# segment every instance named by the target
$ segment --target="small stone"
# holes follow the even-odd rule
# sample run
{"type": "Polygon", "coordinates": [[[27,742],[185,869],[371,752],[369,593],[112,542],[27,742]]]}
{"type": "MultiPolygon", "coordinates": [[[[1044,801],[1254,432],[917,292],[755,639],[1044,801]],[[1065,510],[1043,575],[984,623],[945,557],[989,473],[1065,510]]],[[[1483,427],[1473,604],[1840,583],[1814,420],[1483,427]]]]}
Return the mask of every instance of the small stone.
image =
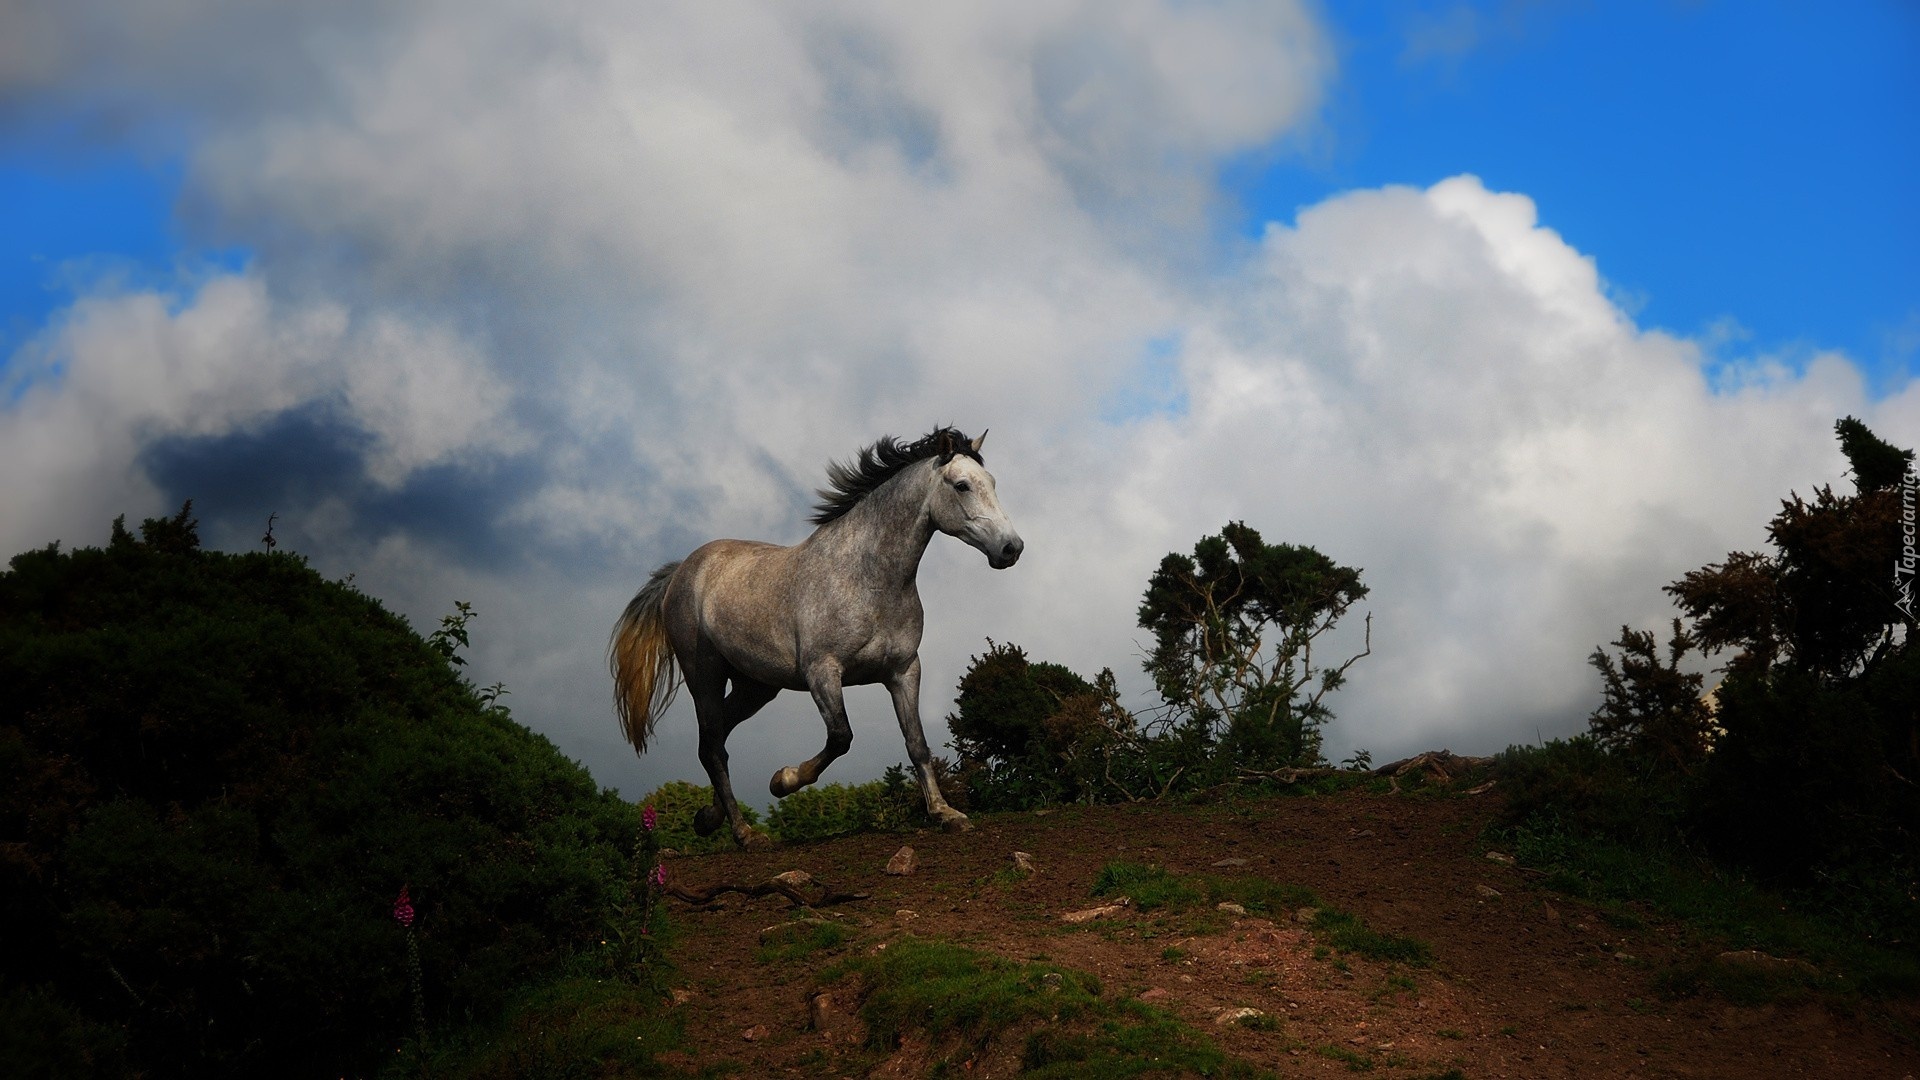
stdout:
{"type": "Polygon", "coordinates": [[[1037,868],[1030,853],[1022,851],[1016,851],[1011,854],[1011,859],[1014,869],[1023,873],[1032,874],[1037,872],[1037,868]]]}
{"type": "Polygon", "coordinates": [[[1315,907],[1301,907],[1293,914],[1294,922],[1302,924],[1313,924],[1319,915],[1319,909],[1315,907]]]}
{"type": "Polygon", "coordinates": [[[838,1010],[834,995],[830,992],[821,992],[814,995],[809,1002],[810,1023],[813,1030],[829,1035],[834,1029],[843,1025],[847,1017],[838,1010]]]}
{"type": "Polygon", "coordinates": [[[1111,917],[1120,913],[1130,906],[1131,902],[1130,898],[1120,897],[1113,903],[1094,908],[1067,913],[1061,916],[1062,920],[1070,924],[1079,924],[1098,919],[1111,917]]]}
{"type": "Polygon", "coordinates": [[[1478,895],[1485,899],[1500,899],[1502,895],[1500,892],[1484,884],[1475,885],[1475,890],[1478,895]]]}
{"type": "Polygon", "coordinates": [[[1170,992],[1163,988],[1154,987],[1147,990],[1138,995],[1137,1000],[1144,1002],[1155,1002],[1164,1000],[1170,997],[1170,992]]]}
{"type": "Polygon", "coordinates": [[[769,943],[770,939],[776,939],[790,932],[795,927],[814,926],[824,923],[825,920],[813,917],[794,919],[789,922],[777,924],[763,928],[758,935],[759,942],[764,945],[769,943]]]}
{"type": "Polygon", "coordinates": [[[1248,864],[1248,860],[1244,858],[1233,857],[1218,859],[1210,865],[1215,868],[1224,868],[1244,866],[1248,864]]]}
{"type": "Polygon", "coordinates": [[[918,913],[910,909],[897,909],[894,914],[896,919],[901,922],[906,922],[918,918],[918,913]]]}
{"type": "Polygon", "coordinates": [[[1241,904],[1230,902],[1222,902],[1217,905],[1217,910],[1226,913],[1237,916],[1246,916],[1247,910],[1241,904]]]}
{"type": "Polygon", "coordinates": [[[891,857],[886,866],[884,872],[889,875],[898,876],[906,876],[913,872],[915,865],[915,852],[911,846],[903,846],[891,857]]]}
{"type": "Polygon", "coordinates": [[[1716,956],[1716,963],[1726,967],[1772,973],[1793,971],[1816,976],[1819,970],[1808,961],[1775,957],[1757,950],[1724,951],[1716,956]]]}
{"type": "Polygon", "coordinates": [[[770,1032],[765,1025],[756,1024],[741,1031],[741,1037],[746,1041],[752,1042],[765,1038],[770,1032]]]}
{"type": "Polygon", "coordinates": [[[802,870],[793,869],[774,876],[770,880],[774,883],[780,884],[797,889],[812,885],[814,881],[811,875],[802,870]]]}
{"type": "Polygon", "coordinates": [[[1513,856],[1497,851],[1487,851],[1484,857],[1489,861],[1503,865],[1513,865],[1515,861],[1513,856]]]}
{"type": "Polygon", "coordinates": [[[1558,922],[1560,918],[1558,911],[1549,903],[1543,902],[1542,904],[1546,918],[1551,922],[1558,922]]]}
{"type": "Polygon", "coordinates": [[[695,997],[695,993],[689,989],[673,988],[669,992],[673,1006],[685,1005],[695,997]]]}
{"type": "Polygon", "coordinates": [[[1266,1015],[1260,1010],[1248,1007],[1240,1007],[1222,1010],[1215,1018],[1215,1023],[1222,1026],[1266,1015]]]}
{"type": "Polygon", "coordinates": [[[1614,953],[1614,960],[1629,963],[1634,961],[1635,957],[1623,951],[1614,953]]]}
{"type": "Polygon", "coordinates": [[[1042,981],[1045,990],[1052,992],[1060,990],[1063,984],[1063,976],[1057,972],[1049,972],[1043,976],[1042,981]]]}

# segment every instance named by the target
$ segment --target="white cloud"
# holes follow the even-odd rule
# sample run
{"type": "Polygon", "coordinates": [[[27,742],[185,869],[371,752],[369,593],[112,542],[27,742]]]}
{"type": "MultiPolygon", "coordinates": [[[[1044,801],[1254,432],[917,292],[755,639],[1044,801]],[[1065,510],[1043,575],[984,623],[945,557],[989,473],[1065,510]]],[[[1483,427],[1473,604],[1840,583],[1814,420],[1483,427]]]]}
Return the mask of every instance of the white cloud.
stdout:
{"type": "MultiPolygon", "coordinates": [[[[285,539],[430,626],[458,598],[476,603],[476,677],[507,682],[518,714],[629,791],[698,771],[684,701],[642,764],[617,739],[600,664],[607,626],[651,567],[716,534],[795,541],[824,464],[882,433],[918,434],[940,420],[993,429],[987,455],[1029,554],[1005,574],[944,540],[928,553],[925,712],[935,728],[968,657],[988,634],[1087,671],[1109,664],[1139,690],[1133,609],[1155,563],[1233,518],[1366,569],[1376,646],[1340,697],[1333,747],[1494,749],[1509,739],[1576,728],[1593,695],[1583,657],[1622,623],[1661,618],[1660,583],[1735,546],[1753,546],[1777,495],[1839,475],[1828,426],[1844,412],[1913,425],[1920,396],[1870,403],[1844,358],[1818,358],[1799,374],[1755,356],[1708,384],[1698,343],[1642,330],[1610,301],[1593,262],[1538,223],[1532,201],[1461,176],[1430,188],[1357,191],[1311,208],[1226,265],[1208,237],[1215,165],[1311,123],[1334,64],[1325,34],[1302,4],[994,2],[961,6],[581,3],[554,10],[484,3],[259,8],[208,0],[154,24],[37,11],[35,56],[0,50],[0,96],[115,118],[145,142],[176,140],[188,166],[183,218],[200,238],[252,249],[251,267],[178,294],[109,294],[84,300],[10,363],[33,383],[0,411],[6,546],[98,539],[112,514],[168,510],[139,461],[154,438],[239,432],[297,406],[325,403],[364,436],[370,502],[329,494],[309,507],[231,507],[248,524],[278,508],[285,539]],[[486,563],[422,532],[392,506],[425,466],[522,465],[473,518],[512,557],[486,563]]],[[[807,701],[788,694],[732,746],[742,791],[824,738],[807,701]]],[[[855,755],[829,778],[869,776],[903,755],[881,693],[855,694],[855,755]]]]}

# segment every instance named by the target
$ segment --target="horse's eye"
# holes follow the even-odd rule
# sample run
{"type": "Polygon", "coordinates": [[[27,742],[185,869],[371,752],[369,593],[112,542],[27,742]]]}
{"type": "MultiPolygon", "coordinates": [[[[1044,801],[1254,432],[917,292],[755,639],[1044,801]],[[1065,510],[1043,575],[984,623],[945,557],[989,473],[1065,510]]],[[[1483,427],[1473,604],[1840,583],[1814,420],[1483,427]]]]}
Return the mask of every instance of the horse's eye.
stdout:
{"type": "Polygon", "coordinates": [[[954,487],[957,492],[964,493],[968,492],[972,489],[970,482],[963,480],[955,482],[954,487]]]}

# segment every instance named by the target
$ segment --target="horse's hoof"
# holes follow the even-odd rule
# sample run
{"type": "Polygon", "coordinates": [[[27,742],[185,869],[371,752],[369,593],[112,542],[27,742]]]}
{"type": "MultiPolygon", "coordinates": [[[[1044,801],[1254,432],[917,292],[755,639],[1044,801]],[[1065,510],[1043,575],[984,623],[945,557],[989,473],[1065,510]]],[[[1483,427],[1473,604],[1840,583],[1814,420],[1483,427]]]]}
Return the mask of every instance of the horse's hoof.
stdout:
{"type": "Polygon", "coordinates": [[[743,834],[736,834],[736,841],[739,846],[746,849],[767,849],[775,846],[775,840],[764,832],[749,827],[743,834]]]}
{"type": "Polygon", "coordinates": [[[967,816],[957,811],[950,811],[949,815],[943,815],[940,819],[940,825],[944,831],[952,833],[971,831],[974,827],[967,816]]]}
{"type": "Polygon", "coordinates": [[[725,815],[717,806],[707,805],[696,811],[693,820],[693,826],[697,835],[702,836],[707,836],[717,831],[725,819],[725,815]]]}
{"type": "Polygon", "coordinates": [[[769,785],[771,794],[778,798],[783,798],[800,789],[803,785],[800,771],[797,767],[790,766],[779,769],[774,773],[769,785]]]}

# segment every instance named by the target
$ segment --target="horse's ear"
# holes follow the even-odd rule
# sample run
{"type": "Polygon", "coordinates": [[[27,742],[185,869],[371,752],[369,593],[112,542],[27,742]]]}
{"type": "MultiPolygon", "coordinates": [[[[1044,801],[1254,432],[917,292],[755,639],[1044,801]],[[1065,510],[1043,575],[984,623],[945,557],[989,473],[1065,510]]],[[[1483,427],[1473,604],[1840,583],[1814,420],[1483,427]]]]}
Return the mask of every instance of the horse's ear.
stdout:
{"type": "Polygon", "coordinates": [[[954,433],[951,429],[942,429],[938,435],[937,446],[940,464],[944,465],[950,462],[956,451],[954,433]]]}
{"type": "Polygon", "coordinates": [[[976,455],[981,451],[988,430],[983,430],[980,434],[972,439],[969,444],[972,452],[976,455]]]}

